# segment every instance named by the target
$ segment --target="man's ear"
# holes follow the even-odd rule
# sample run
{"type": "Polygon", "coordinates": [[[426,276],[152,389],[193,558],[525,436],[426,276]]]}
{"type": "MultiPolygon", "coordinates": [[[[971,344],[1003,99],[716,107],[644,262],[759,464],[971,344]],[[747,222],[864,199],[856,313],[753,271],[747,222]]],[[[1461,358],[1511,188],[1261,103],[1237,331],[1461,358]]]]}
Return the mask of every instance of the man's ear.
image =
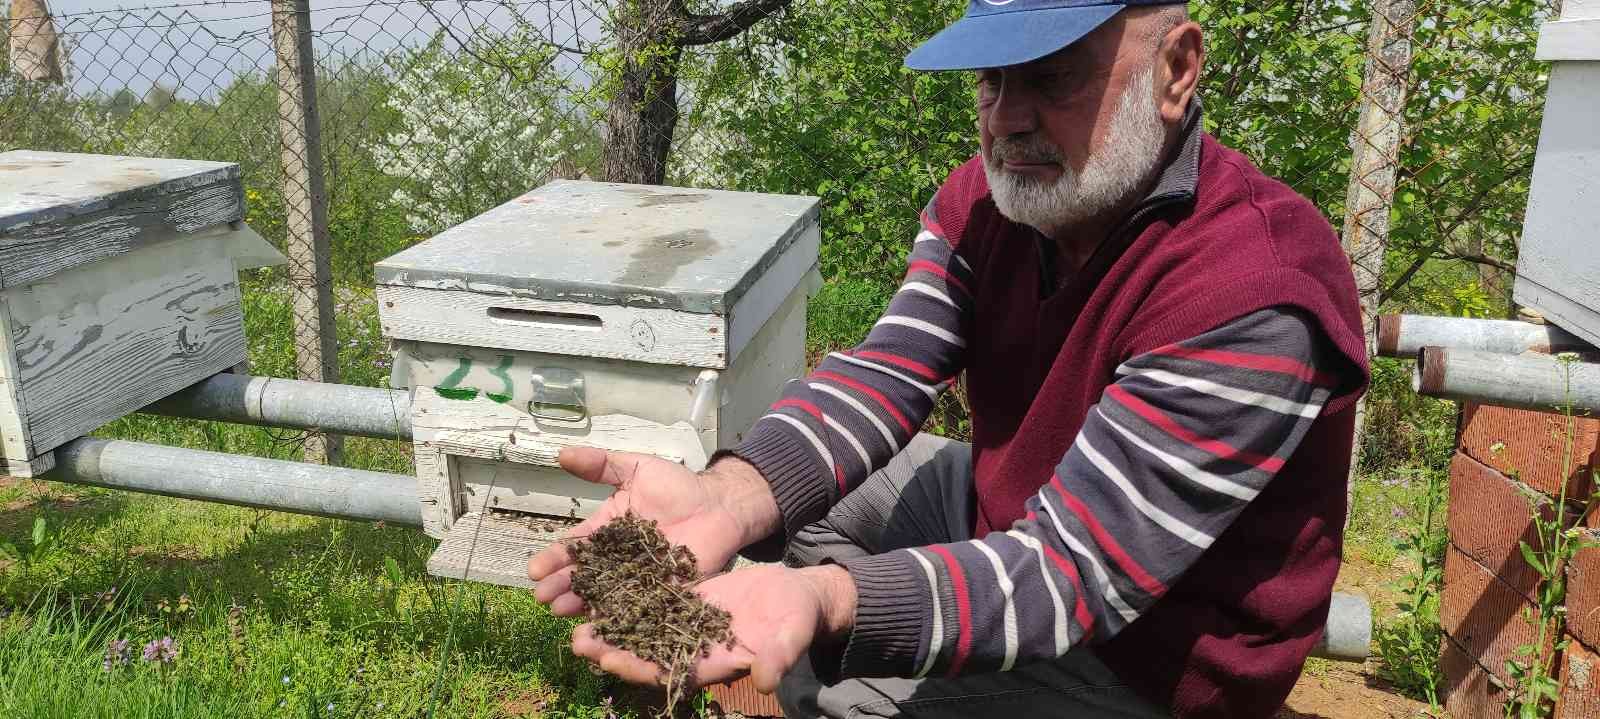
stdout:
{"type": "Polygon", "coordinates": [[[1157,79],[1156,98],[1159,112],[1163,120],[1170,125],[1180,124],[1197,89],[1204,62],[1203,34],[1199,24],[1191,20],[1172,28],[1162,39],[1157,54],[1157,79]]]}

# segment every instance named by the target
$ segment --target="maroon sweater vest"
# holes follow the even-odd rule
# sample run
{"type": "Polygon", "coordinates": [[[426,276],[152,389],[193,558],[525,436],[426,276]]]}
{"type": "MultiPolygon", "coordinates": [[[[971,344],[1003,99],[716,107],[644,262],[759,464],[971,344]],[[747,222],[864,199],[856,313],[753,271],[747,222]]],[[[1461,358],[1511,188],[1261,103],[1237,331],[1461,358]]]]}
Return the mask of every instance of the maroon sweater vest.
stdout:
{"type": "Polygon", "coordinates": [[[1367,362],[1352,271],[1329,224],[1309,201],[1257,170],[1246,158],[1205,136],[1194,201],[1170,203],[1131,227],[1050,297],[1040,297],[1041,263],[1032,232],[1001,217],[990,199],[980,160],[971,160],[953,174],[935,201],[940,224],[977,273],[976,306],[966,372],[972,410],[978,535],[1008,528],[1024,515],[1024,502],[1044,485],[1122,361],[1158,347],[1192,337],[1253,311],[1276,305],[1298,306],[1316,317],[1327,336],[1353,363],[1343,374],[1360,379],[1340,388],[1282,471],[1166,596],[1123,631],[1094,650],[1124,681],[1185,717],[1270,717],[1285,699],[1325,624],[1331,589],[1339,569],[1355,401],[1367,383],[1367,362]]]}

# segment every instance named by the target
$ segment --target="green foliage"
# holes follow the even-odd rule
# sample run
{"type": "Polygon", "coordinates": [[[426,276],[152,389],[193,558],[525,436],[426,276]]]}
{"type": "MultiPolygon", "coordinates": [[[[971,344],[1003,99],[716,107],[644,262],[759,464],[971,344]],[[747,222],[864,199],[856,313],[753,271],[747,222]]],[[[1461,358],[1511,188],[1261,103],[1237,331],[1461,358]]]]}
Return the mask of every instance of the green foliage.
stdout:
{"type": "MultiPolygon", "coordinates": [[[[1566,566],[1580,549],[1600,545],[1582,529],[1588,514],[1600,501],[1600,492],[1581,499],[1584,511],[1569,520],[1566,478],[1573,476],[1573,457],[1576,428],[1571,395],[1571,366],[1580,359],[1574,352],[1560,355],[1566,387],[1566,401],[1560,409],[1564,418],[1562,470],[1559,476],[1564,480],[1552,506],[1546,497],[1536,495],[1529,498],[1529,513],[1535,532],[1537,546],[1519,540],[1520,555],[1539,575],[1534,605],[1523,608],[1522,619],[1535,627],[1535,642],[1517,647],[1512,658],[1507,659],[1505,668],[1512,681],[1504,707],[1505,717],[1520,719],[1538,719],[1551,716],[1561,689],[1556,675],[1556,661],[1568,644],[1565,632],[1566,566]]],[[[1590,479],[1600,479],[1600,473],[1595,473],[1590,479]]]]}
{"type": "Polygon", "coordinates": [[[1379,623],[1376,635],[1378,657],[1382,659],[1378,674],[1407,694],[1424,700],[1436,710],[1440,705],[1438,692],[1444,678],[1439,661],[1443,638],[1439,617],[1439,597],[1442,589],[1444,553],[1448,545],[1448,536],[1444,522],[1439,519],[1446,501],[1445,482],[1441,471],[1424,469],[1416,472],[1425,482],[1425,489],[1414,508],[1421,518],[1396,545],[1399,553],[1415,568],[1395,584],[1402,597],[1396,607],[1397,615],[1379,623]]]}
{"type": "Polygon", "coordinates": [[[689,135],[675,157],[689,181],[746,190],[806,194],[822,197],[823,269],[825,276],[892,286],[898,278],[921,210],[950,171],[976,152],[975,107],[967,73],[915,73],[901,67],[904,54],[960,13],[959,3],[901,3],[877,0],[843,4],[800,0],[789,9],[701,59],[705,66],[693,78],[696,107],[682,126],[689,135]]]}
{"type": "MultiPolygon", "coordinates": [[[[75,128],[76,110],[65,86],[48,83],[24,81],[11,72],[9,51],[0,51],[0,152],[12,149],[59,146],[68,147],[82,142],[75,128]]],[[[8,49],[10,44],[9,34],[12,26],[7,13],[0,9],[0,49],[8,49]]]]}
{"type": "Polygon", "coordinates": [[[5,559],[22,565],[26,567],[36,562],[38,558],[46,554],[52,549],[55,542],[55,535],[50,532],[50,527],[44,516],[39,516],[34,519],[30,535],[31,543],[20,548],[14,543],[7,541],[0,541],[0,559],[5,559]]]}
{"type": "MultiPolygon", "coordinates": [[[[1533,57],[1539,28],[1559,3],[1542,0],[1508,0],[1476,6],[1449,3],[1419,4],[1411,87],[1406,110],[1408,140],[1401,154],[1401,191],[1396,195],[1387,265],[1388,281],[1398,281],[1402,272],[1432,260],[1478,255],[1513,263],[1522,227],[1534,153],[1542,121],[1549,64],[1533,57]]],[[[1393,301],[1427,304],[1417,293],[1440,287],[1459,287],[1475,282],[1494,308],[1490,315],[1503,315],[1510,289],[1509,278],[1495,266],[1457,263],[1448,268],[1430,268],[1418,273],[1428,280],[1400,290],[1393,301]]]]}
{"type": "Polygon", "coordinates": [[[1263,3],[1234,0],[1209,0],[1191,4],[1191,14],[1206,32],[1207,65],[1201,95],[1205,104],[1207,129],[1225,144],[1243,152],[1266,173],[1283,180],[1323,210],[1337,228],[1342,222],[1350,157],[1348,139],[1357,115],[1357,98],[1362,82],[1367,4],[1325,0],[1263,3]]]}

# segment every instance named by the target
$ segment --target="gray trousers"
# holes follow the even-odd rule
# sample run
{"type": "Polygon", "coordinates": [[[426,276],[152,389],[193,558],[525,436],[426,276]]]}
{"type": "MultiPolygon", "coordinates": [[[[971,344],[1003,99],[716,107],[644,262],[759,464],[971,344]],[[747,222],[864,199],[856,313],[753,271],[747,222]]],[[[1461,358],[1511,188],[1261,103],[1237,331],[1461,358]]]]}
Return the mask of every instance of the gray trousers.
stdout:
{"type": "MultiPolygon", "coordinates": [[[[1056,660],[1025,665],[1008,672],[964,676],[952,679],[848,679],[831,686],[820,683],[807,656],[784,678],[777,693],[787,719],[878,717],[947,718],[979,715],[1079,719],[1168,717],[1167,713],[1134,693],[1087,649],[1077,649],[1056,660]]],[[[804,566],[912,547],[971,539],[975,508],[969,445],[928,435],[919,435],[885,467],[843,498],[822,521],[807,526],[790,541],[784,562],[791,566],[804,566]]]]}

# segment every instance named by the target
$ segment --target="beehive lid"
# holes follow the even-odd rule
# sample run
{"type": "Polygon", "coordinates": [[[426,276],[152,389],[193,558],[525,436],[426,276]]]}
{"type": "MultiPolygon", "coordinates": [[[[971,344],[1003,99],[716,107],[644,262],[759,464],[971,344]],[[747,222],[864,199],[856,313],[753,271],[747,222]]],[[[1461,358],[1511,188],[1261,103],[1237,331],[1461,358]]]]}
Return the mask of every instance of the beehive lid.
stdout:
{"type": "Polygon", "coordinates": [[[121,254],[145,243],[243,218],[243,198],[238,165],[230,163],[17,150],[0,153],[0,288],[28,284],[71,268],[121,254]]]}
{"type": "Polygon", "coordinates": [[[785,288],[796,287],[815,260],[815,248],[806,262],[776,262],[817,223],[818,200],[810,197],[561,180],[538,188],[376,264],[377,284],[474,292],[580,303],[653,307],[693,313],[728,314],[755,282],[770,271],[794,275],[767,281],[785,288]]]}

